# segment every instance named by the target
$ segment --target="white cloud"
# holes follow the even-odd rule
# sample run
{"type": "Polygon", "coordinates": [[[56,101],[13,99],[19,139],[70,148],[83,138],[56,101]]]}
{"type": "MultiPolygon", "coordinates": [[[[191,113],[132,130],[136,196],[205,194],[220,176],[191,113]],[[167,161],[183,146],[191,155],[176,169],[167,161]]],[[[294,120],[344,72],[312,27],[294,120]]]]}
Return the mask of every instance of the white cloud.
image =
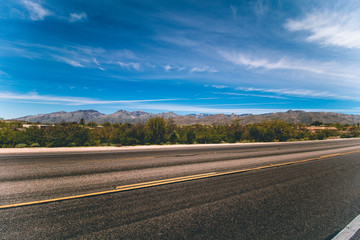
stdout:
{"type": "Polygon", "coordinates": [[[54,56],[54,58],[58,61],[66,63],[74,67],[84,67],[84,65],[79,62],[75,60],[60,56],[54,56]]]}
{"type": "Polygon", "coordinates": [[[118,65],[124,68],[130,69],[132,68],[138,71],[140,71],[140,65],[139,63],[129,62],[119,62],[121,61],[117,62],[118,65]]]}
{"type": "Polygon", "coordinates": [[[93,61],[96,65],[97,65],[100,70],[105,71],[105,70],[100,64],[94,56],[93,61]]]}
{"type": "Polygon", "coordinates": [[[165,65],[167,66],[164,66],[164,70],[167,71],[171,70],[173,67],[169,65],[165,65]]]}
{"type": "Polygon", "coordinates": [[[148,62],[147,63],[146,61],[145,66],[150,68],[153,69],[157,68],[155,67],[157,66],[148,62]]]}
{"type": "MultiPolygon", "coordinates": [[[[258,114],[278,112],[284,112],[289,109],[252,108],[211,108],[216,105],[201,105],[197,106],[191,105],[171,104],[165,103],[155,103],[158,102],[164,102],[184,100],[187,99],[157,99],[135,100],[120,100],[110,101],[88,98],[61,96],[39,95],[38,93],[34,92],[26,94],[19,94],[8,92],[0,92],[0,99],[7,101],[27,103],[62,105],[78,106],[85,105],[111,105],[110,108],[129,108],[147,110],[157,110],[190,113],[198,112],[197,113],[229,114],[233,113],[238,114],[250,113],[254,114],[258,114]],[[116,104],[121,104],[120,106],[116,106],[116,104]]],[[[345,112],[359,112],[358,107],[350,110],[346,109],[297,109],[300,110],[308,111],[345,112]]],[[[229,105],[227,104],[223,104],[224,107],[229,105]]],[[[217,105],[222,107],[222,104],[217,105]]]]}
{"type": "Polygon", "coordinates": [[[0,71],[0,76],[9,77],[11,76],[5,72],[1,70],[0,71]]]}
{"type": "MultiPolygon", "coordinates": [[[[106,50],[101,47],[95,47],[80,45],[73,45],[69,44],[61,46],[56,46],[32,43],[21,41],[15,41],[9,42],[8,46],[2,46],[0,41],[0,49],[6,51],[11,54],[15,54],[26,58],[51,60],[68,64],[74,67],[92,68],[96,68],[104,71],[109,68],[113,68],[117,66],[130,70],[134,69],[138,71],[142,71],[142,66],[140,62],[137,62],[137,56],[131,51],[126,49],[110,50],[106,50]]],[[[156,66],[145,62],[144,66],[153,68],[156,66]]]]}
{"type": "Polygon", "coordinates": [[[97,66],[101,66],[100,65],[96,58],[94,56],[93,61],[97,66]]]}
{"type": "Polygon", "coordinates": [[[220,51],[220,55],[225,59],[237,65],[241,65],[250,69],[262,68],[270,70],[292,70],[305,71],[317,74],[321,74],[340,77],[349,78],[355,78],[355,76],[347,73],[340,71],[341,67],[337,66],[336,63],[332,62],[323,63],[315,61],[308,61],[301,59],[292,59],[285,57],[283,57],[278,60],[273,60],[263,57],[250,56],[241,52],[239,53],[232,52],[220,51]],[[333,71],[337,68],[337,72],[333,71]]]}
{"type": "Polygon", "coordinates": [[[23,57],[34,59],[40,59],[53,60],[66,63],[75,67],[84,67],[91,68],[96,67],[97,69],[100,65],[100,58],[104,62],[104,56],[112,58],[111,53],[104,54],[105,50],[102,48],[91,47],[78,45],[65,45],[60,47],[48,45],[32,43],[20,41],[13,41],[10,46],[6,47],[6,51],[10,52],[23,57]],[[93,60],[96,59],[96,61],[93,60]]]}
{"type": "Polygon", "coordinates": [[[61,96],[39,95],[38,93],[18,94],[13,93],[9,92],[0,92],[0,99],[11,101],[19,101],[33,103],[33,101],[37,101],[37,103],[48,104],[71,105],[87,105],[94,104],[99,105],[120,104],[118,103],[127,104],[147,102],[156,102],[169,101],[182,100],[180,99],[158,99],[136,100],[116,100],[112,101],[102,100],[87,98],[77,97],[61,96]]]}
{"type": "Polygon", "coordinates": [[[192,72],[209,72],[214,73],[219,71],[213,68],[207,67],[209,66],[205,66],[203,67],[194,67],[189,71],[192,72]]]}
{"type": "Polygon", "coordinates": [[[23,3],[26,9],[28,10],[30,19],[36,21],[42,20],[47,16],[52,15],[52,12],[47,9],[43,7],[38,3],[26,0],[24,0],[23,3]]]}
{"type": "Polygon", "coordinates": [[[70,13],[70,16],[68,17],[61,16],[57,14],[52,12],[44,7],[38,2],[40,1],[26,0],[22,0],[22,3],[28,12],[30,20],[37,21],[43,20],[47,16],[53,15],[57,18],[63,20],[67,20],[70,22],[76,22],[86,20],[88,17],[86,13],[84,12],[75,13],[70,13]]]}
{"type": "Polygon", "coordinates": [[[329,45],[348,48],[352,49],[355,48],[360,49],[360,12],[358,8],[354,11],[346,11],[348,12],[340,11],[336,12],[324,11],[320,12],[316,11],[307,15],[303,18],[299,20],[290,19],[286,22],[284,26],[287,30],[292,31],[305,31],[309,32],[309,36],[305,39],[309,42],[318,42],[323,45],[329,45]]]}
{"type": "Polygon", "coordinates": [[[214,97],[210,97],[208,98],[196,98],[196,100],[215,100],[220,98],[214,97]]]}
{"type": "Polygon", "coordinates": [[[288,103],[286,102],[263,102],[261,103],[243,103],[237,104],[239,103],[220,104],[214,104],[198,105],[199,106],[207,107],[220,106],[252,106],[257,105],[255,106],[264,105],[284,105],[288,103]]]}
{"type": "Polygon", "coordinates": [[[212,85],[210,86],[214,88],[221,89],[228,88],[228,86],[222,85],[212,85]]]}
{"type": "Polygon", "coordinates": [[[299,97],[321,98],[330,99],[355,100],[359,102],[360,98],[359,97],[355,97],[339,95],[330,92],[324,91],[318,91],[306,89],[274,89],[254,88],[249,88],[239,87],[235,89],[238,90],[249,92],[273,93],[283,95],[287,95],[299,97]]]}
{"type": "Polygon", "coordinates": [[[71,13],[70,16],[69,21],[72,22],[76,22],[84,20],[88,19],[87,18],[87,14],[85,12],[81,12],[79,13],[71,13]]]}
{"type": "Polygon", "coordinates": [[[168,32],[165,36],[158,36],[157,35],[156,40],[166,42],[171,44],[176,45],[187,47],[193,47],[197,45],[198,44],[196,41],[192,40],[189,38],[176,34],[176,36],[169,36],[168,32]]]}
{"type": "Polygon", "coordinates": [[[272,61],[266,58],[263,58],[251,57],[245,54],[241,53],[220,52],[221,55],[227,60],[235,64],[244,66],[250,69],[253,68],[263,68],[271,70],[278,69],[286,69],[303,70],[318,73],[322,73],[324,72],[320,69],[315,68],[309,64],[310,65],[305,65],[304,63],[300,64],[295,64],[290,60],[286,58],[280,58],[282,59],[276,61],[272,61]]]}
{"type": "Polygon", "coordinates": [[[236,96],[253,97],[260,97],[264,98],[281,99],[289,99],[284,97],[271,95],[257,94],[251,94],[241,93],[225,92],[211,92],[214,94],[228,95],[232,96],[236,96]]]}

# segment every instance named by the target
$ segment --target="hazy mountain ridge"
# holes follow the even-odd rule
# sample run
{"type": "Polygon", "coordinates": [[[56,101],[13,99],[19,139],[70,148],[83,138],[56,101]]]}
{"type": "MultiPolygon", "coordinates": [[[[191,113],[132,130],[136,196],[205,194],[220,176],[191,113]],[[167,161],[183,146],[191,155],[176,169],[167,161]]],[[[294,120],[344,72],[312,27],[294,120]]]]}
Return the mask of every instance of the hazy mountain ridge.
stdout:
{"type": "Polygon", "coordinates": [[[67,112],[63,111],[46,114],[40,114],[31,116],[27,116],[15,119],[16,120],[31,122],[49,123],[72,122],[79,122],[82,117],[87,122],[93,122],[102,123],[106,122],[115,123],[132,123],[145,122],[150,118],[158,116],[168,119],[172,118],[176,124],[182,125],[203,124],[209,125],[214,124],[228,124],[235,120],[239,120],[243,124],[257,123],[266,120],[271,120],[278,119],[290,123],[297,124],[302,123],[309,124],[316,121],[327,123],[355,124],[360,122],[360,115],[354,115],[329,112],[314,112],[294,111],[290,110],[286,112],[282,112],[257,115],[246,114],[240,115],[232,114],[228,115],[222,114],[198,114],[180,115],[170,112],[155,114],[142,111],[135,111],[131,112],[123,110],[120,110],[112,114],[103,114],[95,110],[80,110],[72,112],[67,112]]]}
{"type": "Polygon", "coordinates": [[[95,110],[79,110],[72,112],[67,112],[63,111],[46,114],[41,114],[22,117],[14,119],[15,120],[30,122],[50,123],[73,122],[79,122],[83,118],[87,122],[93,122],[102,123],[106,122],[115,123],[131,123],[144,122],[153,117],[157,116],[167,118],[175,118],[181,116],[172,112],[156,114],[144,112],[145,111],[135,111],[131,112],[123,110],[120,110],[112,114],[104,114],[99,112],[95,110]]]}
{"type": "Polygon", "coordinates": [[[15,119],[16,120],[24,121],[29,122],[52,123],[69,122],[79,122],[82,117],[86,122],[88,122],[105,115],[95,110],[79,110],[77,111],[71,112],[67,112],[63,111],[46,114],[31,115],[15,119]]]}
{"type": "Polygon", "coordinates": [[[270,120],[279,119],[289,123],[297,124],[301,123],[310,124],[317,121],[324,123],[334,123],[351,124],[355,124],[360,122],[360,115],[354,115],[338,113],[328,112],[314,112],[294,111],[290,110],[286,112],[273,113],[265,115],[255,115],[243,117],[241,119],[241,123],[245,124],[256,123],[260,122],[264,120],[270,120]]]}

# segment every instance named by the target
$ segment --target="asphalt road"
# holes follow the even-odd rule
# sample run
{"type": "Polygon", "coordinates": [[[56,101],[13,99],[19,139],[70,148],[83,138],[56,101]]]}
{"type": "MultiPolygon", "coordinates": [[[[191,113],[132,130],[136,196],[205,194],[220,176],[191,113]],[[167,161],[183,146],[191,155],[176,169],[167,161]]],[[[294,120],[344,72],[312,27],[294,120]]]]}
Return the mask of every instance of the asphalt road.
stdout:
{"type": "MultiPolygon", "coordinates": [[[[115,190],[118,186],[179,177],[210,173],[215,175],[190,181],[167,184],[87,197],[64,200],[47,203],[0,209],[0,239],[331,239],[360,213],[360,139],[288,143],[198,146],[175,148],[136,150],[129,149],[107,152],[76,153],[0,154],[0,206],[115,190]],[[248,168],[248,171],[229,174],[224,173],[248,168]],[[303,162],[295,161],[310,160],[303,162]]],[[[357,233],[354,238],[360,237],[357,233]]]]}

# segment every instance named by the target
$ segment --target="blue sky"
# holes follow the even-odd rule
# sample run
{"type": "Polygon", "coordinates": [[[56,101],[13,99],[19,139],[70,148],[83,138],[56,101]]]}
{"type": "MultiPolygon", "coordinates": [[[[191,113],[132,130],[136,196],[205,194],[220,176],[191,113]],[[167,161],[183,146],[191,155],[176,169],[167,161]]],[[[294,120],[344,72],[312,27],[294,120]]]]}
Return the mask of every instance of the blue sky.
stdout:
{"type": "Polygon", "coordinates": [[[122,109],[131,111],[140,110],[154,113],[172,111],[180,114],[197,113],[251,113],[256,114],[294,110],[337,112],[355,114],[360,114],[360,5],[358,1],[291,1],[193,1],[165,1],[56,0],[2,0],[0,7],[0,117],[7,118],[65,110],[94,109],[107,114],[122,109]]]}

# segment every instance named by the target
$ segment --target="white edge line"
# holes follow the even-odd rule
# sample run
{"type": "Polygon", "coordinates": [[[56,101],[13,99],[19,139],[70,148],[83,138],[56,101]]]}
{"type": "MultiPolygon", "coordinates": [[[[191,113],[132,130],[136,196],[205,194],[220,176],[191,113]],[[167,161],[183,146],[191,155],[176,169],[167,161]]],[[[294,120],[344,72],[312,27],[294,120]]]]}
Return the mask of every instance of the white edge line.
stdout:
{"type": "Polygon", "coordinates": [[[356,234],[356,233],[360,228],[360,215],[358,215],[355,219],[348,224],[344,229],[333,238],[333,240],[347,240],[351,239],[352,236],[356,234]]]}

